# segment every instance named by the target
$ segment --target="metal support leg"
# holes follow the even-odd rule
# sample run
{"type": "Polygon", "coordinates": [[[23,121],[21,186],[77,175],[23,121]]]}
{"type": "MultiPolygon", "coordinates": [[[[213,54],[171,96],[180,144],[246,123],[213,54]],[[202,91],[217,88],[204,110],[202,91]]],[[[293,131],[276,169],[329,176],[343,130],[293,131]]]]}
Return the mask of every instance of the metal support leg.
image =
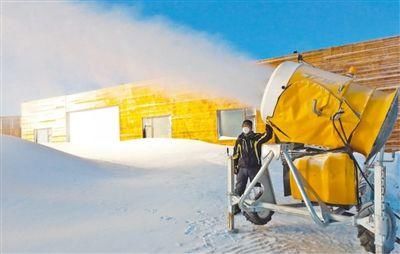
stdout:
{"type": "Polygon", "coordinates": [[[380,156],[374,167],[374,210],[375,216],[374,220],[375,226],[375,249],[376,253],[384,253],[384,241],[385,243],[387,229],[386,228],[387,223],[386,222],[385,203],[386,173],[386,169],[383,165],[384,157],[384,146],[380,152],[380,156]]]}
{"type": "MultiPolygon", "coordinates": [[[[268,167],[274,157],[274,153],[270,150],[266,156],[264,163],[254,178],[246,188],[244,193],[240,198],[239,202],[238,202],[240,209],[246,209],[243,205],[245,201],[248,197],[251,191],[260,180],[262,177],[266,175],[266,171],[268,170],[268,167]]],[[[265,194],[271,193],[270,194],[274,195],[273,192],[271,184],[268,185],[270,186],[263,186],[266,188],[270,188],[265,190],[264,191],[265,194]]],[[[271,201],[275,204],[275,197],[273,196],[271,201]]]]}
{"type": "Polygon", "coordinates": [[[237,232],[237,230],[235,230],[234,223],[233,205],[232,198],[234,194],[234,165],[232,156],[228,156],[227,181],[227,196],[228,200],[227,207],[227,228],[228,232],[237,232]]]}
{"type": "Polygon", "coordinates": [[[303,200],[309,212],[311,217],[315,223],[322,226],[326,226],[329,224],[330,220],[329,214],[324,210],[328,210],[322,202],[318,202],[320,203],[321,211],[322,218],[319,217],[317,212],[315,210],[307,194],[303,184],[301,176],[297,169],[290,158],[288,153],[286,149],[283,149],[283,154],[286,161],[292,174],[297,186],[298,187],[303,200]]]}

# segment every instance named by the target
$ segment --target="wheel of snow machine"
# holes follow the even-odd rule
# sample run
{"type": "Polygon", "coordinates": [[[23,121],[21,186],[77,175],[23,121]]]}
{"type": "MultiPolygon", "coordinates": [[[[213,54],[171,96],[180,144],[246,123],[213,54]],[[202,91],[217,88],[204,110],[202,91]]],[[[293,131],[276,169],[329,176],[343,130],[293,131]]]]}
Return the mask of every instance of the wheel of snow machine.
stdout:
{"type": "Polygon", "coordinates": [[[268,211],[266,212],[243,212],[245,218],[251,222],[256,225],[264,225],[266,224],[272,219],[273,211],[268,211]]]}
{"type": "MultiPolygon", "coordinates": [[[[390,253],[394,249],[394,245],[396,237],[396,220],[390,206],[387,205],[385,210],[387,219],[387,226],[386,224],[387,231],[386,238],[384,244],[384,253],[390,253]]],[[[368,252],[375,253],[375,234],[371,232],[359,224],[357,227],[358,233],[358,237],[360,241],[361,246],[368,252]]],[[[363,218],[368,217],[374,213],[374,205],[371,201],[367,203],[362,205],[360,210],[358,213],[357,218],[363,218]]]]}
{"type": "MultiPolygon", "coordinates": [[[[256,212],[249,212],[243,211],[243,214],[247,220],[251,222],[256,225],[264,225],[268,223],[272,218],[272,216],[274,213],[273,211],[267,210],[268,211],[256,212]]],[[[259,199],[262,195],[262,193],[259,193],[255,198],[255,200],[259,199]]]]}

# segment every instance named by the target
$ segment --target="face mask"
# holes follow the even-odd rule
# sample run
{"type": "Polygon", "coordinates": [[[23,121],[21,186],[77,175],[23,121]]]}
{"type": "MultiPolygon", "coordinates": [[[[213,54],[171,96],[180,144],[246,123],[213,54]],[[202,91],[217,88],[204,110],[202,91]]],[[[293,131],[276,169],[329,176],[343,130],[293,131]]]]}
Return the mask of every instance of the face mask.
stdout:
{"type": "Polygon", "coordinates": [[[242,130],[244,134],[248,134],[250,132],[250,128],[248,127],[243,127],[242,130]]]}

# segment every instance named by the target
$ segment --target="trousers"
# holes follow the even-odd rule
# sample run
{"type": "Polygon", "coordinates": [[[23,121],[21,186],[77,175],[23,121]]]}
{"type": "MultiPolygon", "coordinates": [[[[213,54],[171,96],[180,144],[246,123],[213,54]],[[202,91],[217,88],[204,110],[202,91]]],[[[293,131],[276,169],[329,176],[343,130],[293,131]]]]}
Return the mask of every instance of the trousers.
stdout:
{"type": "Polygon", "coordinates": [[[257,168],[250,168],[240,167],[238,171],[238,173],[236,177],[235,194],[239,196],[241,196],[244,192],[245,191],[248,180],[249,178],[251,182],[252,181],[258,172],[260,170],[257,168]]]}

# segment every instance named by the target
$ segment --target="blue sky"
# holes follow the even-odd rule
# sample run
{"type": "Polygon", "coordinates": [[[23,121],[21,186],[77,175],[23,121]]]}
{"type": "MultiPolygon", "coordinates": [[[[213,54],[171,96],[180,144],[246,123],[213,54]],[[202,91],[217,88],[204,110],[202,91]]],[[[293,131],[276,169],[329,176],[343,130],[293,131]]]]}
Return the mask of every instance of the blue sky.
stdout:
{"type": "Polygon", "coordinates": [[[294,50],[305,51],[395,35],[399,35],[399,1],[393,1],[267,1],[120,1],[111,2],[100,1],[100,5],[106,8],[113,6],[121,6],[126,9],[139,10],[143,17],[162,16],[174,22],[221,38],[229,43],[234,48],[247,53],[253,57],[259,59],[288,54],[294,50]]]}

